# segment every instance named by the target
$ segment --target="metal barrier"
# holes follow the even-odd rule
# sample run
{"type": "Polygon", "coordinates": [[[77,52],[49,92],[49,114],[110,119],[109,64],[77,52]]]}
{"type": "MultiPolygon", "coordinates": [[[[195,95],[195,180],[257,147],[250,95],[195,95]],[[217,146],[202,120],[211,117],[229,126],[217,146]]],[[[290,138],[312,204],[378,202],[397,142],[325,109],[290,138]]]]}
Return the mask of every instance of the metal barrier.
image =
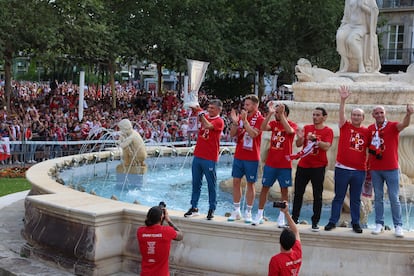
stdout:
{"type": "MultiPolygon", "coordinates": [[[[46,160],[66,156],[82,153],[97,152],[113,147],[117,147],[116,140],[83,140],[81,141],[14,141],[6,142],[0,141],[0,147],[7,145],[10,149],[10,157],[0,162],[0,166],[12,165],[23,166],[32,164],[46,160]]],[[[145,143],[148,146],[184,147],[192,146],[195,145],[196,141],[168,142],[160,143],[151,140],[146,140],[145,143]]],[[[235,142],[220,142],[220,146],[235,146],[235,142]]]]}

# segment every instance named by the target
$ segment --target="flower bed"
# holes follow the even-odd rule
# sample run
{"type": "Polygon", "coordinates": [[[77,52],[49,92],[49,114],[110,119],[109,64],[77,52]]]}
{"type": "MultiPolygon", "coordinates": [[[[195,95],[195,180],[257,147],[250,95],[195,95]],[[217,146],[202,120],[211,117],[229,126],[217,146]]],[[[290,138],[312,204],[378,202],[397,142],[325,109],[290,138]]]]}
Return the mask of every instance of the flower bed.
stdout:
{"type": "Polygon", "coordinates": [[[24,178],[25,176],[25,174],[28,168],[24,167],[7,167],[9,168],[4,168],[0,169],[0,177],[13,178],[24,178]]]}

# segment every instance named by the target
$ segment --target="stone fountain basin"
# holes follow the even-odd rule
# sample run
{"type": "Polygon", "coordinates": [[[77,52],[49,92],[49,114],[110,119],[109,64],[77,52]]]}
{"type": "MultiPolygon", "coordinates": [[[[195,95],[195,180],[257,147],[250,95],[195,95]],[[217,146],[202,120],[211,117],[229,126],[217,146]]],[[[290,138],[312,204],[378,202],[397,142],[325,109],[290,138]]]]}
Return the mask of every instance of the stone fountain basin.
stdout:
{"type": "MultiPolygon", "coordinates": [[[[25,223],[22,232],[27,242],[22,248],[22,254],[32,258],[38,258],[56,265],[77,275],[110,275],[120,271],[138,273],[140,265],[140,257],[135,234],[138,227],[144,224],[145,215],[150,206],[135,205],[103,198],[71,189],[56,182],[51,176],[57,165],[67,164],[74,160],[72,156],[46,161],[35,165],[28,170],[26,175],[33,187],[25,200],[25,223]]],[[[184,241],[172,242],[170,260],[171,275],[266,275],[269,258],[279,251],[278,239],[281,231],[274,222],[266,222],[258,228],[241,222],[228,223],[225,217],[216,216],[213,221],[206,221],[205,215],[189,219],[183,217],[183,212],[171,210],[170,214],[174,222],[184,233],[184,241]]],[[[322,231],[318,233],[311,232],[309,225],[298,225],[303,246],[303,256],[302,275],[355,275],[359,274],[380,275],[414,275],[414,234],[409,231],[404,239],[394,237],[390,230],[379,236],[371,235],[369,230],[365,230],[363,234],[354,234],[350,228],[338,228],[330,232],[322,231]]],[[[99,157],[106,158],[110,152],[100,152],[99,157]]]]}

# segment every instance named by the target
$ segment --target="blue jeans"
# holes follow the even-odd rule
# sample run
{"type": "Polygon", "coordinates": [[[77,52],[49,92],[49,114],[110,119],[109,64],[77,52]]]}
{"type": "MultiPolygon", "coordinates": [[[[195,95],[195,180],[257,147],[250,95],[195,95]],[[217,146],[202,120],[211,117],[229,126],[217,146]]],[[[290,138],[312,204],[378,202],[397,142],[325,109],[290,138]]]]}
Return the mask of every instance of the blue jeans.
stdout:
{"type": "Polygon", "coordinates": [[[209,204],[209,210],[215,210],[217,202],[216,197],[217,176],[216,175],[216,162],[196,157],[194,157],[192,164],[192,189],[191,204],[192,208],[197,208],[200,196],[202,183],[203,174],[205,176],[208,184],[209,204]]]}
{"type": "Polygon", "coordinates": [[[335,167],[335,173],[334,177],[335,185],[335,196],[332,202],[331,216],[329,222],[336,224],[340,217],[342,207],[347,190],[349,184],[350,201],[350,205],[352,224],[359,224],[360,218],[360,207],[361,203],[360,198],[363,184],[365,179],[366,173],[365,171],[357,170],[351,170],[335,167]]]}
{"type": "Polygon", "coordinates": [[[401,204],[399,200],[399,169],[393,170],[372,170],[371,175],[375,196],[374,202],[375,214],[375,220],[376,224],[380,224],[384,225],[384,204],[383,200],[384,194],[384,183],[385,181],[388,189],[388,195],[390,202],[392,215],[394,226],[402,226],[402,217],[401,204]]]}

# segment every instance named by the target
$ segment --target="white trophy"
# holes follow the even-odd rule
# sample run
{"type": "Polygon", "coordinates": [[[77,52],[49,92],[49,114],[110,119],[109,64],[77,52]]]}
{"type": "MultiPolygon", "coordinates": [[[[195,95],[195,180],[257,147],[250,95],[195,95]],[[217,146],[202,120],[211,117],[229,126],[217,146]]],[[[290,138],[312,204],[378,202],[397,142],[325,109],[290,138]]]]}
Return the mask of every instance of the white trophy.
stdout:
{"type": "Polygon", "coordinates": [[[195,60],[187,59],[188,72],[190,85],[184,84],[184,108],[192,108],[199,106],[198,97],[198,92],[200,88],[209,64],[209,62],[199,61],[195,60]]]}

